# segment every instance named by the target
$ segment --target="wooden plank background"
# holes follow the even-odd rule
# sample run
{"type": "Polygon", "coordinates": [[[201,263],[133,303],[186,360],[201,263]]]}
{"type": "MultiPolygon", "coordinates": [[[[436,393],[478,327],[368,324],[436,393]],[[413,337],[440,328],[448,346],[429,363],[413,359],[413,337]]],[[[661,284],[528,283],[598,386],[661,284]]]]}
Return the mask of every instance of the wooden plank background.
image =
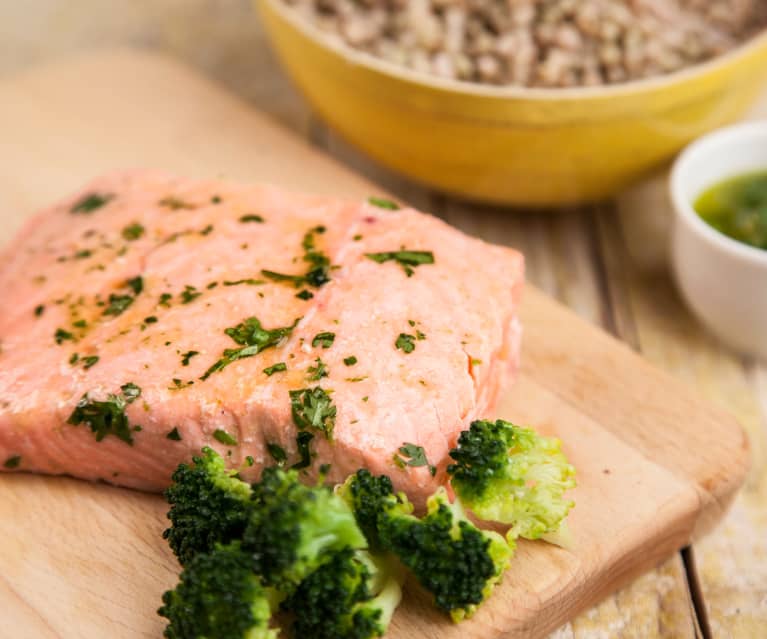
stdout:
{"type": "Polygon", "coordinates": [[[735,414],[747,429],[752,441],[753,467],[749,481],[723,525],[717,531],[554,633],[556,639],[733,637],[747,639],[764,636],[767,625],[767,365],[732,353],[707,334],[685,309],[668,276],[665,253],[669,219],[662,172],[621,196],[615,203],[543,214],[476,206],[451,200],[388,173],[349,148],[313,116],[278,68],[247,0],[76,0],[28,0],[23,3],[0,3],[0,75],[82,48],[121,44],[142,45],[173,53],[190,62],[327,151],[411,203],[439,215],[455,225],[484,238],[512,243],[527,254],[529,280],[591,321],[621,338],[657,365],[668,370],[735,414]]]}

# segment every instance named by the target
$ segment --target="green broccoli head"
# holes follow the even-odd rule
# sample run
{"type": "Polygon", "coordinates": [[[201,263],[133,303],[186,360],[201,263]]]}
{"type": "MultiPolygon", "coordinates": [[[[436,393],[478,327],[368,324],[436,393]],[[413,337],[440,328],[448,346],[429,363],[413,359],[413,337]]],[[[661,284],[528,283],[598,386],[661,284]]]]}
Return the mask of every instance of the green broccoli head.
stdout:
{"type": "Polygon", "coordinates": [[[433,594],[436,605],[450,614],[456,622],[472,615],[478,606],[487,598],[509,564],[514,549],[497,533],[479,529],[468,519],[459,502],[451,504],[443,487],[427,500],[427,514],[421,518],[398,511],[386,511],[378,517],[378,533],[383,547],[395,554],[403,564],[411,570],[421,584],[433,594]]]}
{"type": "Polygon", "coordinates": [[[536,539],[557,531],[574,503],[563,498],[564,493],[575,486],[574,469],[568,462],[561,450],[559,440],[539,435],[533,431],[500,419],[494,422],[486,420],[472,422],[469,430],[462,432],[458,440],[458,447],[449,452],[455,463],[448,466],[452,486],[459,499],[480,519],[511,524],[507,537],[511,540],[519,536],[530,539],[536,539]]]}
{"type": "Polygon", "coordinates": [[[193,457],[193,465],[181,464],[172,476],[173,483],[165,492],[165,496],[171,507],[167,515],[173,525],[162,534],[181,563],[185,564],[197,554],[211,551],[217,543],[226,543],[241,536],[247,522],[251,493],[250,486],[236,477],[236,471],[227,470],[223,459],[211,448],[204,447],[200,457],[193,457]]]}
{"type": "Polygon", "coordinates": [[[334,553],[328,561],[306,578],[283,604],[283,608],[294,613],[293,633],[294,637],[310,637],[314,639],[370,639],[384,635],[394,612],[401,599],[401,576],[399,571],[390,569],[387,563],[373,557],[365,551],[346,548],[334,553]]]}
{"type": "Polygon", "coordinates": [[[345,482],[336,489],[338,494],[353,510],[358,524],[368,541],[370,550],[381,550],[381,544],[378,534],[378,518],[381,512],[397,512],[403,514],[410,514],[414,508],[403,494],[394,494],[392,482],[387,475],[375,476],[365,469],[360,469],[354,474],[349,476],[345,482]]]}
{"type": "Polygon", "coordinates": [[[359,524],[369,540],[371,548],[392,553],[411,570],[422,585],[434,595],[436,606],[450,613],[455,622],[471,615],[479,604],[488,596],[510,562],[514,547],[496,533],[477,529],[466,516],[460,503],[450,504],[444,488],[440,488],[427,502],[427,514],[420,519],[412,514],[413,506],[402,493],[395,494],[390,479],[386,476],[373,476],[368,470],[362,469],[353,475],[338,489],[339,493],[353,508],[359,524]]]}
{"type": "Polygon", "coordinates": [[[218,546],[208,553],[198,553],[186,564],[175,589],[165,592],[162,598],[164,604],[157,613],[169,620],[163,636],[167,639],[277,639],[279,631],[269,627],[272,612],[279,600],[273,591],[263,587],[258,577],[252,572],[249,555],[241,550],[239,543],[235,542],[228,546],[218,546]]]}
{"type": "Polygon", "coordinates": [[[289,593],[308,575],[320,566],[329,553],[347,547],[354,549],[367,547],[366,539],[356,524],[353,512],[345,502],[325,486],[308,487],[302,484],[296,471],[272,467],[264,470],[260,482],[253,485],[253,505],[243,536],[243,546],[252,556],[252,570],[263,577],[264,583],[289,593]]]}

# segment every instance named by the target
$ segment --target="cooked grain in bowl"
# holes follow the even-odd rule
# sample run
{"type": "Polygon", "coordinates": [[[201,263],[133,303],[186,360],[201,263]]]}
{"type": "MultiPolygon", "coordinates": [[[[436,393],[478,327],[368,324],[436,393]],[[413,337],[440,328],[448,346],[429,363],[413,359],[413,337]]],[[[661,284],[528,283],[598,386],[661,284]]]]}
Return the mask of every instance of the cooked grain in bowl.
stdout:
{"type": "Polygon", "coordinates": [[[350,46],[395,64],[447,78],[491,84],[552,88],[612,84],[669,73],[706,60],[727,51],[767,26],[767,3],[763,0],[282,0],[323,31],[350,46]]]}

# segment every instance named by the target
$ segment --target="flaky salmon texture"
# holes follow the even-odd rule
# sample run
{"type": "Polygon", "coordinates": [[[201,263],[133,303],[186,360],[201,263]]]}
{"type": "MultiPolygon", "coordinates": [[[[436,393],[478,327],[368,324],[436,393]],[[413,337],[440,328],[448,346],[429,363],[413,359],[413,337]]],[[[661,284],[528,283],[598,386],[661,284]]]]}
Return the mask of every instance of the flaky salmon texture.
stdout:
{"type": "Polygon", "coordinates": [[[99,177],[75,195],[33,217],[0,256],[0,464],[3,469],[62,474],[154,491],[167,487],[174,468],[207,445],[219,451],[247,479],[256,479],[264,466],[278,462],[303,468],[311,479],[323,469],[337,483],[361,467],[390,475],[396,487],[420,503],[445,481],[448,452],[471,420],[491,416],[500,390],[514,377],[519,357],[520,327],[516,314],[523,285],[523,258],[519,252],[468,237],[434,217],[376,200],[364,202],[295,194],[271,187],[184,179],[156,172],[130,171],[99,177]]]}

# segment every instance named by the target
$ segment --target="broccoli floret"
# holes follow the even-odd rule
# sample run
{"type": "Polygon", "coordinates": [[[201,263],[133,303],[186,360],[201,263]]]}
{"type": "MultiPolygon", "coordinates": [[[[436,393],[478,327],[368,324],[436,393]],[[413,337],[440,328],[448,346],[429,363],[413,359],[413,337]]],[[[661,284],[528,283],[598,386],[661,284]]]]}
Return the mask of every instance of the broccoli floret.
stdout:
{"type": "Polygon", "coordinates": [[[243,546],[252,556],[252,569],[261,576],[265,584],[289,593],[306,577],[323,563],[329,554],[346,547],[357,549],[366,547],[367,543],[363,534],[357,526],[353,512],[345,502],[325,486],[308,487],[300,482],[298,472],[273,467],[264,469],[260,483],[253,484],[253,504],[243,536],[243,546]]]}
{"type": "Polygon", "coordinates": [[[511,524],[507,537],[511,541],[519,536],[530,539],[536,539],[557,532],[574,503],[563,498],[563,493],[575,486],[574,469],[568,462],[561,450],[559,440],[539,435],[533,431],[500,419],[494,422],[486,420],[472,422],[469,431],[462,432],[458,440],[458,447],[449,452],[455,463],[448,466],[452,487],[462,503],[481,519],[511,524]]]}
{"type": "Polygon", "coordinates": [[[279,631],[269,627],[272,612],[279,602],[275,592],[263,586],[257,575],[252,572],[249,555],[242,551],[238,543],[234,542],[228,546],[218,546],[210,552],[197,554],[186,564],[175,589],[165,592],[162,598],[164,605],[158,610],[158,614],[168,619],[169,623],[164,633],[167,639],[277,639],[279,631]]]}
{"type": "Polygon", "coordinates": [[[374,477],[366,470],[361,470],[348,479],[339,490],[340,495],[354,506],[361,528],[370,531],[371,546],[374,542],[380,549],[391,552],[415,575],[418,580],[434,597],[436,605],[450,614],[455,622],[469,617],[488,596],[508,566],[514,549],[496,532],[480,530],[468,519],[459,502],[451,504],[444,488],[440,488],[427,502],[427,514],[421,518],[412,515],[413,508],[403,494],[394,494],[389,477],[374,477]]]}
{"type": "Polygon", "coordinates": [[[250,486],[236,477],[236,472],[225,469],[224,461],[212,448],[204,447],[200,457],[194,457],[192,465],[180,464],[172,477],[174,483],[165,491],[165,496],[171,507],[167,515],[173,525],[162,533],[183,566],[197,554],[211,551],[217,543],[227,543],[242,536],[247,520],[251,494],[250,486]]]}
{"type": "Polygon", "coordinates": [[[376,551],[382,550],[382,545],[378,533],[378,518],[380,513],[384,511],[405,514],[411,514],[414,508],[403,493],[395,494],[391,480],[387,475],[374,476],[366,469],[360,469],[354,474],[349,476],[343,485],[336,487],[337,494],[353,509],[358,524],[368,541],[370,549],[376,551]]]}
{"type": "Polygon", "coordinates": [[[391,569],[388,563],[363,551],[346,548],[334,553],[330,560],[308,576],[298,587],[291,597],[283,603],[283,608],[294,613],[293,632],[294,637],[318,639],[370,639],[384,635],[394,612],[401,599],[401,571],[391,569]]]}
{"type": "Polygon", "coordinates": [[[427,513],[421,520],[411,515],[388,513],[379,518],[379,533],[383,546],[389,549],[411,570],[422,585],[434,595],[436,605],[449,613],[456,622],[472,615],[478,606],[487,598],[509,564],[514,549],[499,534],[478,529],[466,516],[459,502],[450,503],[443,487],[427,500],[427,513]]]}

